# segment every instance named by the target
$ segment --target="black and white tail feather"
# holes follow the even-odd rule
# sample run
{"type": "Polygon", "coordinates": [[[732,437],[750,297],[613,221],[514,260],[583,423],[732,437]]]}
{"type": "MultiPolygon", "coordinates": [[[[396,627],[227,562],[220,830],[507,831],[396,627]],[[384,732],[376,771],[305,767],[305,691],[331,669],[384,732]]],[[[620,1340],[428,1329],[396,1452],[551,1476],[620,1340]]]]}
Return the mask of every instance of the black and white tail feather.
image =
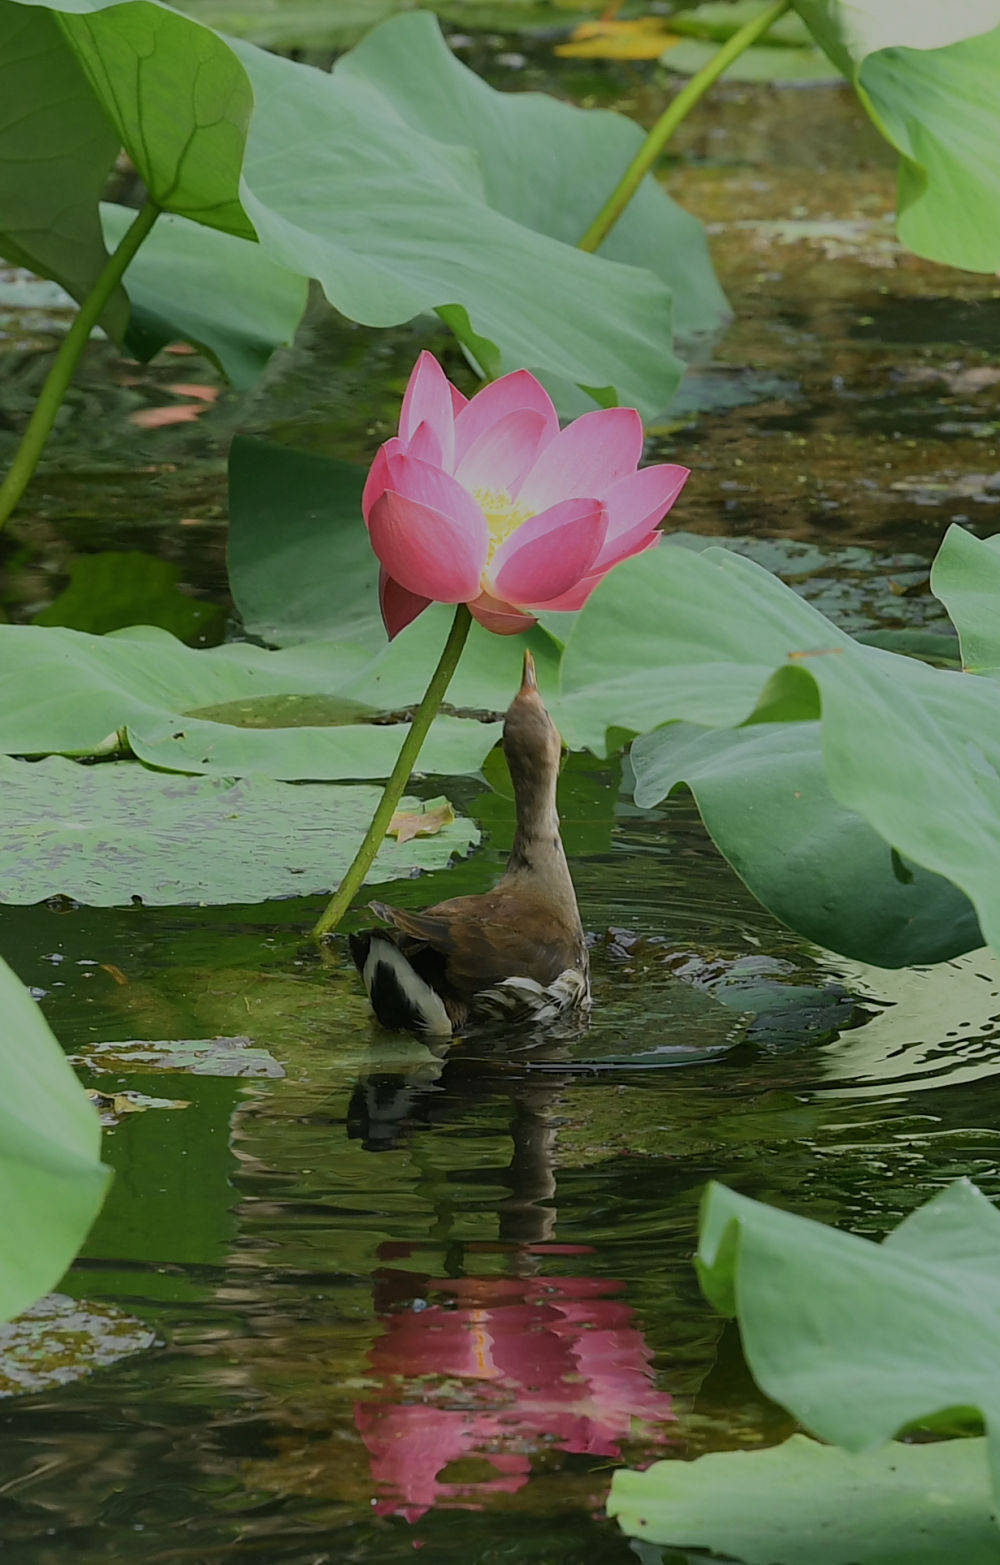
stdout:
{"type": "MultiPolygon", "coordinates": [[[[350,938],[351,949],[378,1021],[390,1030],[408,1030],[431,1037],[451,1037],[456,1029],[442,996],[389,937],[373,930],[350,938]]],[[[587,975],[568,967],[547,987],[528,977],[514,976],[475,993],[470,1003],[467,1025],[474,1028],[502,1026],[519,1029],[546,1027],[563,1018],[585,1015],[591,1003],[587,975]]]]}
{"type": "Polygon", "coordinates": [[[390,938],[375,932],[350,937],[351,949],[378,1021],[389,1030],[408,1030],[436,1037],[449,1037],[453,1031],[452,1021],[442,998],[427,980],[420,976],[407,958],[390,938]]]}

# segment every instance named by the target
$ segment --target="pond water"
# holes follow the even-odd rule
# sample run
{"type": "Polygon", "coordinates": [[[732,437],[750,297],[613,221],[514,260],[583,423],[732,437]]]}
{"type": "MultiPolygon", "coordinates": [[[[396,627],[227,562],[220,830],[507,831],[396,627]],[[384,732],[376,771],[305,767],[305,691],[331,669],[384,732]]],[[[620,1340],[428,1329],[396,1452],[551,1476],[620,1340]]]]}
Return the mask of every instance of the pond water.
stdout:
{"type": "MultiPolygon", "coordinates": [[[[1000,1195],[1000,966],[984,952],[932,970],[880,973],[812,949],[761,910],[715,851],[686,797],[645,812],[631,804],[618,765],[575,756],[562,775],[565,836],[593,949],[595,1013],[577,1039],[437,1054],[375,1028],[341,943],[320,958],[303,945],[317,899],[249,907],[97,910],[66,904],[0,909],[0,951],[28,984],[110,1120],[104,1154],[117,1171],[107,1206],[61,1292],[138,1318],[156,1341],[85,1378],[0,1400],[0,1552],[9,1560],[330,1561],[629,1561],[637,1552],[601,1514],[611,1472],[620,1463],[777,1442],[793,1426],[749,1381],[735,1332],[702,1301],[691,1263],[700,1193],[708,1178],[876,1238],[959,1173],[1000,1195]]],[[[927,564],[949,522],[999,531],[1000,297],[992,280],[933,267],[902,252],[891,237],[892,163],[847,90],[722,86],[682,130],[668,180],[677,197],[704,218],[737,319],[711,354],[705,346],[675,408],[651,433],[649,456],[686,461],[695,472],[674,519],[689,535],[732,538],[850,627],[933,625],[943,614],[927,589],[927,564]]],[[[213,368],[189,356],[138,369],[95,342],[41,474],[4,542],[3,613],[27,621],[57,597],[80,554],[136,548],[174,563],[185,590],[208,609],[195,641],[224,634],[225,442],[237,427],[308,449],[364,460],[389,431],[417,344],[447,345],[425,322],[389,335],[365,331],[316,310],[249,400],[222,391],[213,368]],[[178,424],[135,421],[136,412],[204,407],[178,424]]],[[[669,80],[657,67],[555,62],[547,41],[467,33],[455,45],[500,86],[538,85],[652,120],[669,80]]],[[[484,826],[484,847],[450,871],[387,888],[386,899],[411,907],[488,885],[502,866],[513,827],[510,802],[478,780],[431,781],[484,826]]],[[[45,293],[16,308],[3,294],[5,406],[14,425],[43,374],[61,311],[45,293]]]]}

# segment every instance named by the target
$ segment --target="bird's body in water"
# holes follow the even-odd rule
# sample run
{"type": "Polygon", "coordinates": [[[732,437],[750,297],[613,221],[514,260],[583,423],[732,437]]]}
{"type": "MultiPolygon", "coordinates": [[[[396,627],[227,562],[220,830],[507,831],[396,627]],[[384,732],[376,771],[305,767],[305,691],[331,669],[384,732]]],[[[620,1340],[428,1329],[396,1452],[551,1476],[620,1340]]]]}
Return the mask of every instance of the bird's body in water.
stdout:
{"type": "Polygon", "coordinates": [[[446,900],[416,914],[373,901],[371,910],[391,927],[350,936],[351,951],[379,1021],[388,1028],[445,1037],[465,1028],[502,1023],[538,1026],[589,1006],[588,951],[561,838],[555,798],[562,742],[539,696],[531,653],[526,653],[522,685],[506,713],[503,746],[515,792],[517,827],[505,874],[491,892],[446,900]]]}

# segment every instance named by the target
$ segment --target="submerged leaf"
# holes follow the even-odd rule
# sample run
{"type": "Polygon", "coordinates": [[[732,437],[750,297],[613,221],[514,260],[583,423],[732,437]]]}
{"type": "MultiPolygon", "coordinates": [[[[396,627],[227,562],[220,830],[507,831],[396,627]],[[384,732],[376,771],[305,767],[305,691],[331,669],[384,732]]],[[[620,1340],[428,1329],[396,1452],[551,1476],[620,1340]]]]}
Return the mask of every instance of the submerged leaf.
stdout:
{"type": "Polygon", "coordinates": [[[0,1398],[35,1394],[76,1381],[127,1356],[151,1348],[157,1342],[154,1330],[107,1302],[82,1301],[60,1294],[47,1294],[0,1329],[0,1398]]]}
{"type": "MultiPolygon", "coordinates": [[[[88,1045],[85,1051],[74,1057],[74,1064],[93,1072],[111,1072],[118,1074],[139,1071],[159,1070],[220,1077],[282,1078],[286,1072],[267,1050],[253,1045],[249,1037],[240,1035],[207,1039],[150,1041],[102,1042],[88,1045]]],[[[151,1100],[149,1105],[164,1106],[165,1100],[151,1100]]],[[[171,1104],[176,1108],[188,1105],[171,1104]]]]}

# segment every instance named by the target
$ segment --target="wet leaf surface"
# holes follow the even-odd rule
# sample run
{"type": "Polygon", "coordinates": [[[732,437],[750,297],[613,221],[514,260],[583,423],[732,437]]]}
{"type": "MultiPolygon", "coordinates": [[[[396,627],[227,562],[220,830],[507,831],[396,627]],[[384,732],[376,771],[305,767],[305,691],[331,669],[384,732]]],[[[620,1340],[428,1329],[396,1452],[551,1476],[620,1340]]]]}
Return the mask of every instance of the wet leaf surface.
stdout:
{"type": "MultiPolygon", "coordinates": [[[[121,753],[123,742],[142,760],[161,769],[245,777],[251,774],[287,780],[387,777],[403,741],[399,724],[374,724],[368,719],[395,695],[364,649],[352,643],[318,642],[273,653],[241,642],[197,652],[156,627],[135,626],[107,636],[92,636],[58,627],[0,626],[3,660],[0,681],[0,750],[17,755],[102,755],[121,753]],[[319,726],[297,726],[300,696],[325,698],[342,689],[333,706],[313,708],[319,726]],[[362,721],[343,723],[351,712],[362,721]]],[[[447,773],[474,772],[501,735],[498,725],[445,715],[434,722],[421,758],[426,770],[447,773]]],[[[399,700],[394,709],[405,717],[406,700],[399,700]]],[[[513,679],[504,688],[512,694],[517,686],[513,679]]]]}
{"type": "MultiPolygon", "coordinates": [[[[262,778],[198,778],[165,775],[127,761],[88,767],[54,756],[36,764],[0,758],[6,813],[6,836],[0,834],[0,883],[5,902],[32,903],[57,895],[99,905],[249,902],[282,896],[300,896],[334,887],[351,862],[379,799],[378,789],[325,784],[293,785],[262,778]]],[[[370,883],[447,865],[452,855],[467,853],[480,836],[472,821],[453,817],[432,836],[425,832],[385,844],[368,878],[370,883]]]]}

